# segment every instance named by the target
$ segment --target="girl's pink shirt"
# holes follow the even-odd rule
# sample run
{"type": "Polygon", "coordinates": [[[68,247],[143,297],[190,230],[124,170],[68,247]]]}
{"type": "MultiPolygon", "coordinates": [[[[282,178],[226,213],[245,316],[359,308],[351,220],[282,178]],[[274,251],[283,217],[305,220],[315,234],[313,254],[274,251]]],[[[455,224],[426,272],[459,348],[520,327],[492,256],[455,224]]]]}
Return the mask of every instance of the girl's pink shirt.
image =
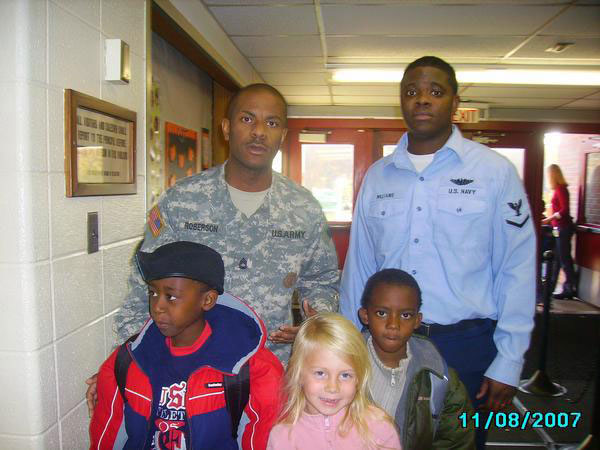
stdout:
{"type": "Polygon", "coordinates": [[[351,429],[349,433],[342,437],[337,432],[337,427],[343,418],[346,410],[342,410],[333,416],[303,414],[295,425],[277,424],[270,433],[267,450],[294,450],[298,449],[323,450],[394,449],[401,449],[398,433],[392,424],[382,419],[378,420],[374,418],[367,421],[371,438],[376,446],[367,447],[356,429],[351,429]]]}

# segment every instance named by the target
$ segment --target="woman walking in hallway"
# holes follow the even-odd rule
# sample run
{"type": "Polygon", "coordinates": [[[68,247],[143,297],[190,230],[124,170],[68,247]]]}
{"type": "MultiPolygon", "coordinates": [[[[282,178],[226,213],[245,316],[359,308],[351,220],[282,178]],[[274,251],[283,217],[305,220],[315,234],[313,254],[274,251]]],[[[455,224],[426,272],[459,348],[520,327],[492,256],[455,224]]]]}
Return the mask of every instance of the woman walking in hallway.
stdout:
{"type": "Polygon", "coordinates": [[[571,253],[571,240],[574,229],[573,221],[570,215],[568,185],[559,166],[555,164],[551,164],[547,170],[547,174],[550,187],[553,189],[553,195],[551,201],[552,214],[542,220],[542,224],[551,224],[553,228],[553,234],[555,238],[555,252],[556,252],[552,274],[550,287],[553,292],[557,282],[559,273],[561,268],[565,271],[566,279],[561,293],[552,296],[557,299],[570,299],[575,296],[577,284],[571,253]]]}

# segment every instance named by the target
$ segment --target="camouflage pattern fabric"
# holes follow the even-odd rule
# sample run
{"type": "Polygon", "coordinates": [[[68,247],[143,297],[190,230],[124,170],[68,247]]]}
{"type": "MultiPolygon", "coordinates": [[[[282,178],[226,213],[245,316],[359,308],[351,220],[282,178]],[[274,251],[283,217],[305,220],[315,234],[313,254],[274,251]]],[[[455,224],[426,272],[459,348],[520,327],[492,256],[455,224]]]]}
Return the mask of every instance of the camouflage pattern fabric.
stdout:
{"type": "MultiPolygon", "coordinates": [[[[280,325],[292,323],[291,299],[294,289],[298,289],[301,300],[306,298],[316,311],[338,311],[338,289],[339,273],[336,254],[324,215],[318,203],[308,190],[275,172],[271,187],[259,209],[251,217],[246,217],[232,203],[224,177],[223,164],[182,180],[162,195],[157,204],[149,213],[142,250],[152,251],[165,243],[184,240],[202,243],[221,253],[225,266],[225,290],[247,302],[263,320],[269,332],[276,330],[280,325]]],[[[130,290],[123,306],[115,316],[115,329],[121,341],[138,331],[149,316],[147,288],[135,266],[129,280],[130,290]]],[[[285,364],[289,356],[291,344],[274,344],[267,340],[267,345],[285,364]]]]}

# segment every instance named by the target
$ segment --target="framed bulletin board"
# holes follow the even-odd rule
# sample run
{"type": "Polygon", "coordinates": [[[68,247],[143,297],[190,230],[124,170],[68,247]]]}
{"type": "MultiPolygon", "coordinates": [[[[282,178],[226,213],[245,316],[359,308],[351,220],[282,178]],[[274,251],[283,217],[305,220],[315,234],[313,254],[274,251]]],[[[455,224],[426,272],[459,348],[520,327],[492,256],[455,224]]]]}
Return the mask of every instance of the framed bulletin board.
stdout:
{"type": "Polygon", "coordinates": [[[200,169],[200,157],[198,154],[198,135],[197,131],[185,128],[169,122],[165,122],[165,168],[164,172],[165,188],[173,186],[177,180],[197,173],[200,169]]]}
{"type": "Polygon", "coordinates": [[[108,102],[68,89],[65,92],[65,159],[66,193],[68,197],[102,195],[135,194],[137,189],[136,182],[136,113],[108,102]]]}

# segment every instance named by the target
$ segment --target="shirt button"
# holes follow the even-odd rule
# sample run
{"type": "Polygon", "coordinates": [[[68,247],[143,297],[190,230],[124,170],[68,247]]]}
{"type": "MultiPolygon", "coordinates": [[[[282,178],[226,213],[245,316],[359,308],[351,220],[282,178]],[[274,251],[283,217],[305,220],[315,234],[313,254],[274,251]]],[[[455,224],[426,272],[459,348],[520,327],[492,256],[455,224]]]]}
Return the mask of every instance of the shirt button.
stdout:
{"type": "Polygon", "coordinates": [[[385,211],[381,211],[381,215],[383,216],[387,213],[385,211]]]}
{"type": "Polygon", "coordinates": [[[419,241],[418,237],[417,239],[416,237],[414,240],[414,243],[418,243],[419,241]]]}
{"type": "Polygon", "coordinates": [[[424,181],[424,177],[420,176],[422,177],[419,177],[420,182],[421,181],[424,181]]]}
{"type": "Polygon", "coordinates": [[[416,207],[417,211],[421,211],[422,209],[422,207],[418,206],[417,205],[417,209],[416,207]]]}
{"type": "Polygon", "coordinates": [[[416,270],[412,270],[411,273],[414,275],[416,275],[417,271],[416,270]]]}

